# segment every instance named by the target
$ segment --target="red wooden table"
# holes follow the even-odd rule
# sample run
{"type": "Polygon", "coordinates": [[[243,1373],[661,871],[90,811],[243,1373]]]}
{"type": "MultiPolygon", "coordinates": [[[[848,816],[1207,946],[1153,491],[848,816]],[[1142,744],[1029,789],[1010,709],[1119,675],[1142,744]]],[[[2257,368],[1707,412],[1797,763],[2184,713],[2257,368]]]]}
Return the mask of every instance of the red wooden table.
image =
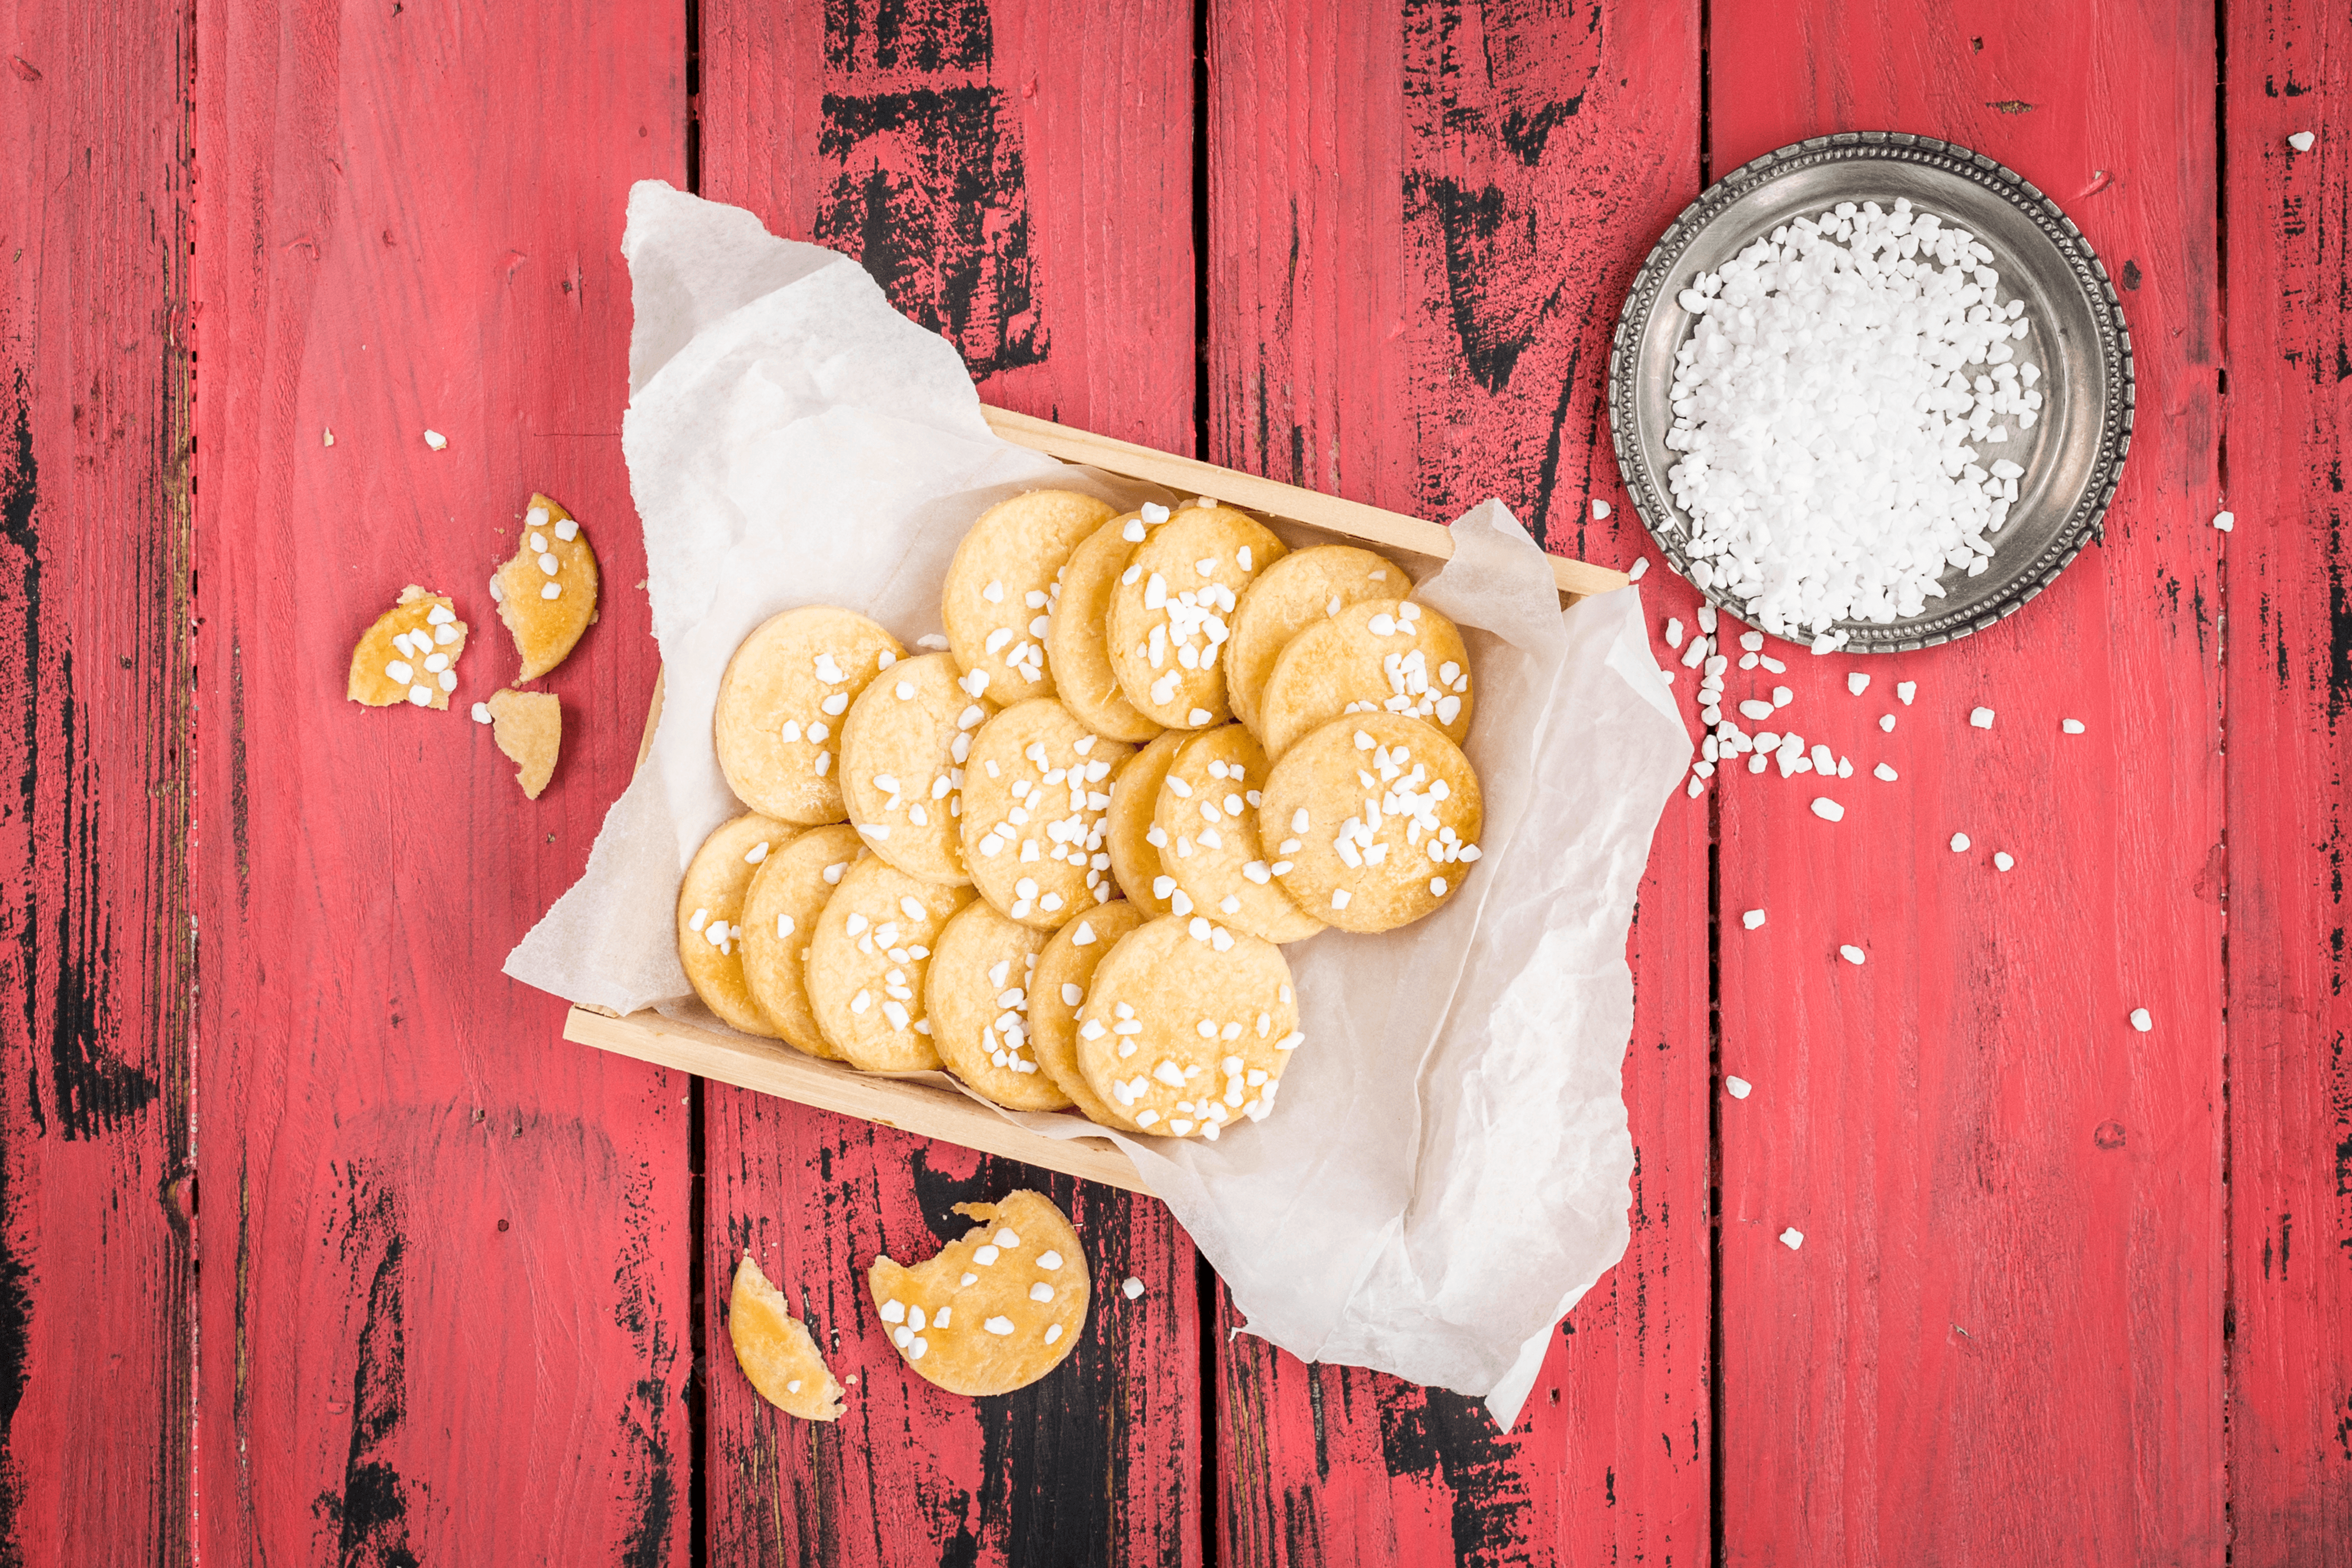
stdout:
{"type": "MultiPolygon", "coordinates": [[[[2352,577],[2344,545],[2352,18],[2323,4],[1424,0],[555,0],[0,1],[0,681],[15,792],[0,810],[0,1563],[2352,1563],[2352,1090],[2344,905],[2352,577]],[[630,301],[617,246],[628,184],[658,175],[861,256],[901,308],[958,344],[992,402],[1433,518],[1498,494],[1556,550],[1629,565],[1645,546],[1617,485],[1599,392],[1617,302],[1655,233],[1717,173],[1804,134],[1858,126],[1947,136],[2006,162],[2066,205],[2116,277],[2138,356],[2137,433],[2105,537],[2024,613],[1957,646],[1870,665],[1920,689],[1882,746],[1838,659],[1794,659],[1787,682],[1901,772],[1828,830],[1797,786],[1738,773],[1660,825],[1633,944],[1639,1011],[1623,1077],[1639,1158],[1629,1254],[1568,1320],[1517,1428],[1498,1433],[1475,1400],[1277,1354],[1248,1336],[1161,1206],[562,1045],[559,1004],[499,977],[504,952],[572,878],[628,770],[656,665],[619,440],[630,301]],[[484,636],[463,699],[508,667],[480,585],[535,486],[587,518],[607,563],[604,619],[552,682],[570,713],[562,772],[535,805],[464,716],[365,713],[341,699],[352,636],[409,579],[456,591],[484,636]],[[950,1205],[1036,1179],[1066,1205],[1109,1274],[1142,1278],[1044,1384],[978,1404],[907,1378],[858,1306],[853,1269],[951,1229],[950,1205]],[[744,1245],[808,1304],[858,1384],[837,1427],[781,1419],[734,1373],[716,1303],[744,1245]]],[[[1658,571],[1643,586],[1660,622],[1695,598],[1658,571]]]]}

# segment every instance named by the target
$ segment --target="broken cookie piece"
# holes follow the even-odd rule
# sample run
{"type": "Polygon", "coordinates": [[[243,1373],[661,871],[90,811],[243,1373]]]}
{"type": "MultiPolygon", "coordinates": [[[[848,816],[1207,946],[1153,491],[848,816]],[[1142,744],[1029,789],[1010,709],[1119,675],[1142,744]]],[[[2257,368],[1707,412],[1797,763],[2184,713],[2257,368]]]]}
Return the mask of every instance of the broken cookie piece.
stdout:
{"type": "Polygon", "coordinates": [[[1089,1265],[1074,1228],[1050,1198],[1021,1189],[996,1204],[960,1204],[955,1210],[981,1223],[927,1261],[908,1268],[883,1256],[868,1270],[869,1289],[887,1332],[904,1361],[919,1375],[950,1393],[982,1395],[1008,1393],[1037,1381],[1066,1357],[1084,1327],[1089,1301],[1089,1265]]]}
{"type": "Polygon", "coordinates": [[[503,622],[512,636],[522,665],[517,679],[529,681],[551,672],[562,661],[597,616],[599,580],[596,558],[576,520],[553,500],[536,492],[529,501],[519,552],[500,567],[488,584],[503,622]]]}
{"type": "Polygon", "coordinates": [[[730,1332],[738,1363],[758,1394],[788,1415],[813,1421],[835,1421],[845,1410],[842,1388],[830,1373],[804,1323],[790,1314],[788,1300],[770,1282],[747,1249],[735,1272],[729,1310],[730,1332]]]}
{"type": "Polygon", "coordinates": [[[411,584],[403,590],[395,605],[378,618],[361,637],[352,653],[347,695],[353,701],[379,707],[403,703],[445,710],[457,685],[456,664],[464,648],[468,627],[456,617],[450,600],[411,584]]]}
{"type": "Polygon", "coordinates": [[[527,798],[536,800],[548,783],[558,760],[562,736],[561,706],[555,695],[502,689],[493,694],[483,706],[494,728],[494,740],[499,750],[519,765],[518,781],[527,798]]]}

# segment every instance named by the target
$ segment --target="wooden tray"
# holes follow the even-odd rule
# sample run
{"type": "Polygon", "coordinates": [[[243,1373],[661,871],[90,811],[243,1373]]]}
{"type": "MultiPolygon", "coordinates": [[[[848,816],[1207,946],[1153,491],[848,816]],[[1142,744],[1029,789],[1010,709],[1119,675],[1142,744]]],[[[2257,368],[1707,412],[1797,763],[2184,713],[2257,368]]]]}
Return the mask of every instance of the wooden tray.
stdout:
{"type": "MultiPolygon", "coordinates": [[[[574,1005],[562,1030],[567,1040],[689,1072],[695,1075],[1126,1189],[1149,1192],[1129,1156],[1106,1138],[1052,1139],[1017,1125],[958,1090],[922,1081],[870,1075],[839,1063],[814,1059],[778,1042],[666,1018],[650,1009],[620,1017],[599,1008],[574,1005]]],[[[1454,543],[1444,526],[992,407],[982,408],[991,427],[1006,440],[1066,460],[1160,485],[1185,496],[1204,495],[1307,528],[1331,540],[1362,542],[1430,566],[1449,558],[1454,543]]],[[[1563,604],[1626,585],[1626,574],[1573,559],[1549,558],[1563,604]]],[[[662,705],[657,684],[638,759],[641,764],[662,705]]]]}

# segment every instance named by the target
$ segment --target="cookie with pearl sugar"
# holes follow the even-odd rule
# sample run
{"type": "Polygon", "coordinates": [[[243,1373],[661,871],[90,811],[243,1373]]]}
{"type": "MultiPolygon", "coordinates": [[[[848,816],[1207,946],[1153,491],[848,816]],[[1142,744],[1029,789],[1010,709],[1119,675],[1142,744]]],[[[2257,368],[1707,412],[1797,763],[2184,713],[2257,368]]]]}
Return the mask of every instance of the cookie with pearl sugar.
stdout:
{"type": "Polygon", "coordinates": [[[1096,1094],[1150,1134],[1216,1140],[1226,1126],[1242,1119],[1261,1120],[1271,1110],[1284,1065],[1302,1041],[1290,970],[1278,946],[1244,934],[1233,934],[1199,915],[1154,920],[1124,937],[1097,967],[1076,1017],[1079,1068],[1096,1094]]]}
{"type": "Polygon", "coordinates": [[[449,599],[412,584],[405,586],[394,605],[371,625],[354,646],[346,689],[349,700],[380,708],[403,703],[445,710],[457,682],[456,662],[464,650],[468,627],[456,617],[449,599]]]}
{"type": "Polygon", "coordinates": [[[1223,656],[1238,601],[1263,571],[1286,553],[1286,547],[1268,529],[1238,510],[1198,500],[1180,510],[1137,546],[1113,593],[1108,638],[1113,669],[1127,698],[1143,715],[1169,728],[1202,730],[1232,716],[1223,656]]]}
{"type": "Polygon", "coordinates": [[[1339,929],[1361,932],[1383,931],[1425,917],[1455,893],[1480,853],[1476,841],[1484,825],[1479,781],[1466,757],[1440,730],[1420,720],[1385,712],[1346,715],[1319,727],[1290,748],[1275,765],[1264,787],[1259,835],[1273,841],[1276,879],[1298,905],[1339,929]]]}
{"type": "Polygon", "coordinates": [[[715,746],[729,786],[751,808],[783,821],[813,826],[845,819],[846,808],[837,767],[838,731],[849,705],[876,674],[904,658],[906,650],[889,632],[863,615],[833,606],[813,605],[784,611],[754,628],[732,655],[719,684],[713,719],[715,746]]]}
{"type": "Polygon", "coordinates": [[[741,934],[737,924],[750,885],[768,856],[788,846],[799,829],[754,813],[737,816],[716,828],[698,849],[682,878],[676,908],[677,931],[681,963],[697,995],[730,1026],[749,1034],[773,1037],[778,1032],[751,992],[744,975],[741,934]]]}
{"type": "Polygon", "coordinates": [[[1090,1300],[1090,1265],[1075,1229],[1053,1201],[1034,1191],[1015,1190],[997,1203],[959,1204],[955,1211],[979,1223],[925,1262],[907,1268],[882,1255],[868,1269],[868,1289],[886,1332],[907,1365],[926,1380],[950,1393],[976,1396],[1008,1393],[1038,1381],[1067,1356],[1084,1328],[1090,1300]]]}
{"type": "Polygon", "coordinates": [[[969,673],[968,690],[1006,706],[1055,693],[1055,684],[1045,654],[1061,575],[1073,551],[1118,510],[1095,497],[1066,490],[1043,489],[1024,493],[992,506],[973,523],[950,563],[942,591],[942,614],[950,650],[961,668],[969,673]]]}
{"type": "Polygon", "coordinates": [[[804,1323],[791,1313],[789,1301],[766,1277],[748,1249],[740,1262],[733,1281],[728,1315],[730,1340],[739,1365],[760,1395],[789,1415],[811,1421],[833,1421],[846,1410],[841,1386],[830,1373],[804,1323]]]}
{"type": "Polygon", "coordinates": [[[844,824],[809,829],[781,849],[771,852],[755,871],[744,900],[740,922],[740,958],[745,983],[761,1010],[783,1041],[806,1054],[824,1059],[839,1059],[816,1022],[806,987],[806,960],[818,918],[841,879],[866,851],[855,830],[844,824]]]}
{"type": "Polygon", "coordinates": [[[1105,838],[1118,886],[1147,916],[1157,917],[1171,913],[1172,881],[1166,876],[1159,844],[1163,837],[1153,819],[1160,787],[1179,749],[1191,737],[1192,731],[1170,731],[1161,735],[1130,757],[1113,780],[1105,838]]]}
{"type": "Polygon", "coordinates": [[[1047,631],[1047,664],[1058,699],[1089,729],[1107,737],[1139,743],[1152,740],[1163,728],[1134,707],[1121,691],[1108,655],[1108,626],[1112,594],[1134,551],[1151,527],[1167,520],[1168,510],[1155,503],[1104,522],[1070,553],[1047,631]]]}
{"type": "Polygon", "coordinates": [[[975,1092],[1006,1110],[1065,1110],[1072,1102],[1037,1060],[1029,1038],[1034,969],[1050,934],[1005,917],[983,900],[975,900],[948,921],[929,961],[925,994],[932,1043],[946,1068],[975,1092]]]}
{"type": "Polygon", "coordinates": [[[1369,599],[1394,599],[1411,593],[1412,580],[1400,565],[1370,551],[1350,545],[1323,544],[1291,552],[1264,572],[1241,598],[1231,622],[1231,637],[1225,658],[1231,703],[1235,719],[1262,737],[1262,698],[1280,653],[1299,632],[1318,621],[1335,616],[1349,605],[1369,599]]]}
{"type": "Polygon", "coordinates": [[[1039,699],[1005,709],[977,731],[965,768],[961,824],[965,861],[982,896],[1008,917],[1045,931],[1055,930],[1077,913],[1116,896],[1103,826],[1113,776],[1134,748],[1091,733],[1055,699],[1039,699]]]}
{"type": "Polygon", "coordinates": [[[1234,931],[1278,943],[1306,940],[1323,929],[1323,922],[1301,910],[1276,881],[1258,838],[1258,810],[1267,769],[1264,749],[1240,724],[1229,724],[1192,735],[1178,751],[1158,793],[1153,819],[1172,914],[1202,913],[1234,931]]]}
{"type": "Polygon", "coordinates": [[[597,559],[576,519],[551,497],[534,493],[528,503],[517,552],[491,578],[488,590],[515,644],[520,664],[517,682],[530,681],[551,671],[564,659],[598,615],[599,580],[597,559]]]}
{"type": "Polygon", "coordinates": [[[869,854],[851,866],[818,915],[804,969],[811,1006],[824,1037],[843,1059],[868,1071],[908,1072],[940,1067],[923,1001],[929,957],[948,921],[973,899],[972,889],[922,882],[869,854]]]}
{"type": "Polygon", "coordinates": [[[1300,736],[1336,717],[1358,711],[1382,711],[1427,720],[1458,746],[1466,742],[1472,715],[1473,686],[1466,650],[1456,625],[1435,610],[1402,599],[1363,600],[1299,632],[1284,648],[1265,689],[1260,732],[1270,759],[1277,762],[1300,736]]]}
{"type": "Polygon", "coordinates": [[[1078,1067],[1076,1016],[1101,961],[1122,937],[1143,924],[1147,917],[1133,902],[1121,899],[1086,912],[1055,933],[1039,955],[1032,975],[1028,999],[1029,1044],[1036,1061],[1084,1115],[1099,1124],[1135,1131],[1132,1121],[1097,1095],[1078,1067]]]}
{"type": "Polygon", "coordinates": [[[963,768],[976,731],[998,710],[994,702],[971,697],[957,682],[961,672],[949,653],[931,653],[899,661],[867,685],[849,707],[841,729],[840,770],[849,818],[874,853],[911,876],[951,886],[971,880],[962,855],[959,819],[963,768]]]}

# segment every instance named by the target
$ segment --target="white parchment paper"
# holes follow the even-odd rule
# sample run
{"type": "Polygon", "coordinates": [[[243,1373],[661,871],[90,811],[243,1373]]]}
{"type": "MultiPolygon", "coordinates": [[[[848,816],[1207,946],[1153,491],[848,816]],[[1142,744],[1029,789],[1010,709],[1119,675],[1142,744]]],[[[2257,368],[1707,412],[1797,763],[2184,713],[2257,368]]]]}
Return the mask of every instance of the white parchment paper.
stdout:
{"type": "MultiPolygon", "coordinates": [[[[1330,931],[1289,948],[1307,1039],[1286,1068],[1281,1108],[1264,1123],[1241,1123],[1214,1144],[1115,1136],[1231,1289],[1251,1331],[1304,1358],[1366,1365],[1480,1396],[1507,1429],[1538,1373],[1553,1324],[1624,1250],[1632,1156],[1619,1077],[1633,1018],[1625,942],[1654,826],[1689,763],[1691,743],[1664,693],[1633,589],[1559,609],[1544,554],[1499,502],[1486,501],[1454,523],[1455,554],[1417,594],[1465,627],[1479,687],[1469,752],[1485,788],[1484,858],[1457,897],[1428,921],[1376,938],[1330,931]]],[[[653,624],[666,670],[665,706],[647,763],[608,815],[583,876],[509,956],[507,973],[553,994],[625,1012],[655,1005],[717,1026],[693,999],[674,950],[673,904],[684,867],[709,830],[742,809],[726,787],[709,739],[718,679],[739,640],[770,614],[799,604],[835,603],[869,613],[909,644],[940,629],[939,588],[964,527],[993,500],[1044,484],[1092,490],[1127,507],[1160,492],[1063,464],[995,438],[953,348],[895,312],[861,267],[824,248],[774,238],[749,214],[645,181],[632,190],[625,243],[636,305],[624,447],[646,535],[653,624]]],[[[1026,1113],[1010,1119],[1058,1136],[1105,1134],[1076,1116],[1026,1113]]]]}

